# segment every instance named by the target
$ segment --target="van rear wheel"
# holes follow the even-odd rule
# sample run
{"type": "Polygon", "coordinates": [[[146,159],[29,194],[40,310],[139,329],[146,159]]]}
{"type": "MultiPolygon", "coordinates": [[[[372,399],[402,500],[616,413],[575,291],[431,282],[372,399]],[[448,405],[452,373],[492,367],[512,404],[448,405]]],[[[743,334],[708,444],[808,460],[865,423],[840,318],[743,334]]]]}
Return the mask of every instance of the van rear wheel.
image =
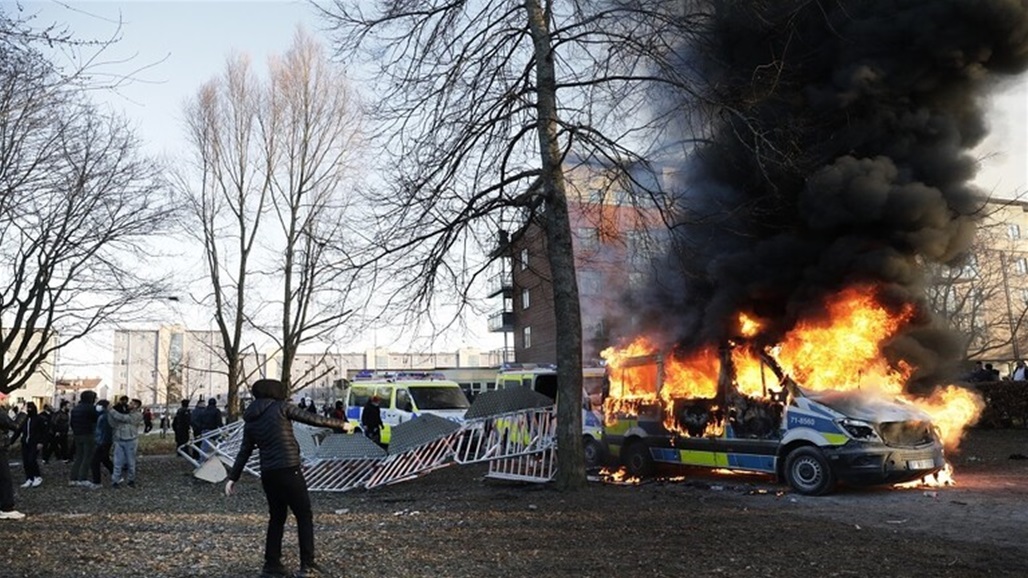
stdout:
{"type": "Polygon", "coordinates": [[[835,485],[834,475],[828,462],[821,451],[814,447],[807,446],[798,448],[788,454],[785,465],[785,478],[789,485],[797,492],[806,495],[823,495],[831,491],[835,485]]]}
{"type": "Polygon", "coordinates": [[[632,477],[645,478],[652,477],[655,472],[655,465],[647,445],[641,441],[634,441],[622,449],[621,454],[621,460],[627,474],[632,477]]]}

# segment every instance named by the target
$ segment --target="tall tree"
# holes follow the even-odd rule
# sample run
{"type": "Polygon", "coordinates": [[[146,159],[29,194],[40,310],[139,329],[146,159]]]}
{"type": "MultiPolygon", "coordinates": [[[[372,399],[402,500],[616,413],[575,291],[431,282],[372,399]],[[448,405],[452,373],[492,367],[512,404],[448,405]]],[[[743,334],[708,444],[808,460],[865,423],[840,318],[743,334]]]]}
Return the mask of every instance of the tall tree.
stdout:
{"type": "MultiPolygon", "coordinates": [[[[475,286],[490,266],[497,231],[534,222],[543,228],[553,291],[557,335],[559,488],[576,489],[585,483],[581,433],[582,327],[569,216],[569,200],[565,172],[577,162],[625,168],[644,165],[645,149],[660,140],[661,132],[680,123],[650,107],[650,99],[660,96],[657,86],[689,87],[672,42],[679,42],[692,25],[680,4],[645,0],[631,2],[525,1],[421,1],[379,2],[370,10],[365,2],[337,0],[322,11],[333,27],[341,56],[367,56],[372,70],[382,159],[387,159],[392,189],[372,192],[379,207],[379,259],[397,261],[391,303],[404,301],[412,318],[431,318],[434,304],[455,304],[458,315],[474,307],[475,286]]],[[[639,190],[636,199],[645,202],[654,189],[639,190]]]]}
{"type": "Polygon", "coordinates": [[[63,71],[46,57],[39,45],[53,40],[0,13],[0,348],[4,353],[0,366],[0,392],[8,393],[25,385],[31,376],[49,365],[56,352],[105,325],[132,320],[151,302],[167,292],[165,280],[139,266],[155,251],[149,241],[170,223],[173,212],[158,165],[142,155],[139,142],[123,118],[105,113],[87,99],[88,81],[77,71],[63,71]]]}
{"type": "Polygon", "coordinates": [[[358,109],[342,73],[334,69],[318,44],[300,30],[285,55],[270,62],[268,80],[259,80],[244,57],[230,59],[224,74],[203,86],[186,111],[193,148],[192,171],[179,177],[191,208],[190,228],[204,248],[212,304],[229,372],[229,412],[234,416],[238,407],[238,391],[242,381],[242,363],[248,331],[260,332],[277,342],[284,382],[291,384],[293,358],[304,343],[329,343],[346,314],[352,275],[348,275],[346,201],[345,180],[352,168],[351,157],[359,141],[358,109]]]}

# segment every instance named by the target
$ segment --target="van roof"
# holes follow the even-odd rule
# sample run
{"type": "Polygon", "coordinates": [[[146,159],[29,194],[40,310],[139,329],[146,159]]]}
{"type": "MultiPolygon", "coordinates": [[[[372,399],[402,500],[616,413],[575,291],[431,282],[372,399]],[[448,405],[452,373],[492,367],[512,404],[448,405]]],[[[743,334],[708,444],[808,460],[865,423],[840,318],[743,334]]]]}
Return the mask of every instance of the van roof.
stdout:
{"type": "Polygon", "coordinates": [[[434,379],[428,380],[424,379],[408,380],[394,380],[379,379],[375,380],[364,380],[352,382],[351,387],[363,387],[367,386],[378,387],[402,386],[409,387],[449,386],[460,387],[456,381],[441,379],[434,379]]]}

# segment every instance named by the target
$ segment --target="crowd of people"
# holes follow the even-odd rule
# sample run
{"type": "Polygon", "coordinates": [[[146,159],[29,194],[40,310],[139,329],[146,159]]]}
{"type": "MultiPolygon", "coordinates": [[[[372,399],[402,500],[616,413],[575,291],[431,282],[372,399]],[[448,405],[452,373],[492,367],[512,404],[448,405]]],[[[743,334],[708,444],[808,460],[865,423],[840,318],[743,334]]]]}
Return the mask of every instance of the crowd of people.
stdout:
{"type": "Polygon", "coordinates": [[[42,465],[53,459],[71,463],[69,485],[93,489],[103,488],[101,475],[104,468],[108,471],[112,488],[136,486],[138,439],[144,420],[141,400],[120,396],[113,405],[107,400],[98,400],[95,391],[82,391],[74,407],[67,401],[61,401],[56,411],[47,403],[41,412],[32,400],[13,415],[11,411],[0,411],[0,430],[6,430],[0,438],[0,519],[21,519],[26,516],[15,509],[14,483],[9,464],[9,448],[20,441],[22,462],[25,479],[21,488],[34,488],[43,485],[42,465]]]}
{"type": "MultiPolygon", "coordinates": [[[[0,411],[0,519],[23,519],[25,515],[15,509],[15,493],[8,453],[11,446],[19,441],[25,479],[22,488],[39,487],[43,482],[39,461],[60,460],[71,464],[70,486],[98,489],[103,487],[102,472],[108,470],[111,488],[135,487],[137,483],[137,460],[139,436],[153,429],[153,413],[138,400],[120,396],[113,405],[107,400],[98,400],[95,391],[82,391],[77,405],[63,400],[55,412],[47,403],[40,413],[34,402],[28,402],[21,412],[0,411]]],[[[270,515],[267,529],[262,576],[269,578],[288,576],[303,578],[326,575],[315,561],[312,512],[300,460],[299,448],[289,424],[293,421],[350,432],[343,401],[320,408],[304,399],[297,406],[287,401],[286,388],[279,380],[259,380],[253,387],[255,399],[243,413],[245,425],[241,448],[228,477],[225,493],[230,496],[253,449],[260,449],[262,487],[266,495],[270,515]],[[287,511],[296,517],[300,551],[300,571],[290,574],[283,565],[281,547],[287,511]]],[[[187,445],[224,426],[224,418],[215,398],[190,408],[189,400],[183,400],[173,418],[162,417],[162,431],[169,423],[174,433],[176,446],[187,445]]],[[[361,421],[365,434],[377,441],[382,427],[378,397],[372,397],[363,408],[361,421]]]]}
{"type": "Polygon", "coordinates": [[[1015,381],[1028,381],[1028,365],[1022,360],[1016,360],[1008,375],[1002,375],[1000,370],[994,368],[993,363],[984,363],[980,361],[976,361],[974,367],[966,379],[972,382],[990,382],[1006,380],[1015,381]]]}

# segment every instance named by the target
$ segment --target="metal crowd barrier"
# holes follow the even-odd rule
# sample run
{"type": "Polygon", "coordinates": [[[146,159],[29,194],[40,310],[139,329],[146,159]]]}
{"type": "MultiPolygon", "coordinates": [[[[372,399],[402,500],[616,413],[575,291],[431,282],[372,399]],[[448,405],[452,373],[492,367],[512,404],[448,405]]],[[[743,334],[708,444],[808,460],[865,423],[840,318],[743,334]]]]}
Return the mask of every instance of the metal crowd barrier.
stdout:
{"type": "MultiPolygon", "coordinates": [[[[337,434],[325,429],[294,424],[294,434],[300,447],[304,474],[311,491],[342,492],[357,488],[369,489],[413,479],[443,467],[487,462],[489,466],[487,477],[522,481],[545,482],[553,479],[556,472],[556,413],[552,400],[526,388],[519,387],[481,393],[467,411],[464,424],[427,414],[393,427],[388,452],[362,435],[337,434]]],[[[218,459],[229,468],[241,446],[243,425],[241,420],[204,435],[178,448],[178,452],[200,470],[209,460],[218,459]]],[[[259,475],[259,454],[255,450],[244,469],[250,474],[259,475]]]]}

